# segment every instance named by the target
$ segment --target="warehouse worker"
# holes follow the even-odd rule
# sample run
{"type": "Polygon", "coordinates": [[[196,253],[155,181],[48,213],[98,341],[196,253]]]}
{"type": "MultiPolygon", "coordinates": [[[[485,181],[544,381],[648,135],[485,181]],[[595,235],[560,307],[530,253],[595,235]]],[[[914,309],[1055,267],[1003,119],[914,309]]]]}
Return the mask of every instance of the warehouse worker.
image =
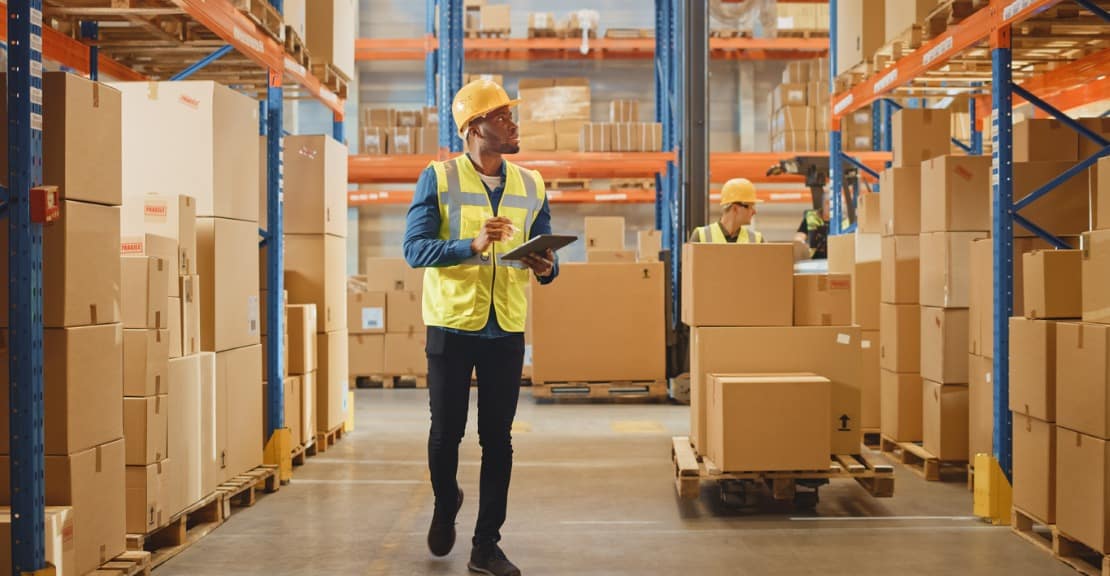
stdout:
{"type": "Polygon", "coordinates": [[[456,480],[459,448],[466,428],[472,370],[476,369],[478,389],[478,431],[482,454],[478,515],[469,566],[472,571],[499,576],[512,576],[521,574],[500,549],[500,529],[505,521],[512,464],[511,429],[518,401],[524,353],[524,335],[527,307],[525,288],[533,273],[541,284],[551,283],[558,274],[558,264],[553,252],[528,257],[519,265],[499,257],[534,236],[551,233],[549,207],[541,175],[504,160],[502,155],[519,153],[518,129],[510,109],[516,104],[497,83],[482,79],[466,84],[453,99],[453,116],[467,153],[445,162],[434,162],[421,174],[407,218],[403,249],[409,265],[426,268],[423,295],[423,320],[428,327],[426,347],[431,418],[428,453],[435,507],[427,542],[434,556],[449,554],[456,539],[455,520],[464,498],[456,480]]]}
{"type": "Polygon", "coordinates": [[[806,210],[795,236],[795,242],[804,244],[809,248],[810,259],[827,259],[827,242],[829,230],[828,220],[829,216],[829,205],[827,199],[822,205],[821,213],[814,209],[806,210]]]}
{"type": "Polygon", "coordinates": [[[736,178],[728,181],[722,189],[720,203],[723,207],[723,214],[718,222],[698,228],[692,233],[691,242],[706,243],[764,243],[763,235],[750,227],[753,218],[756,214],[756,205],[762,201],[757,198],[755,186],[748,180],[743,178],[736,178]]]}

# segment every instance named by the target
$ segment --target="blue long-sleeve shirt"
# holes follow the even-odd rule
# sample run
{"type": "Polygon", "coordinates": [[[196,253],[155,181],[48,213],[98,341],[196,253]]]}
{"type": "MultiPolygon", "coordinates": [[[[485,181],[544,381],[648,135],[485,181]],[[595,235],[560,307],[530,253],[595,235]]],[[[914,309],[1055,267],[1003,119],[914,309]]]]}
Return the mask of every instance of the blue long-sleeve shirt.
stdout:
{"type": "MultiPolygon", "coordinates": [[[[412,268],[431,267],[446,267],[456,265],[471,257],[471,239],[447,240],[439,239],[441,220],[437,186],[437,179],[434,169],[430,166],[422,172],[417,182],[413,200],[406,217],[406,229],[403,242],[403,250],[406,261],[412,268]]],[[[481,331],[473,332],[444,328],[449,331],[487,338],[498,338],[512,334],[502,329],[497,320],[495,307],[491,298],[488,323],[481,331]]],[[[551,233],[551,220],[549,204],[545,197],[541,211],[536,215],[528,237],[551,233]]],[[[502,162],[500,185],[494,190],[486,189],[496,216],[505,185],[505,166],[502,162]]],[[[551,275],[537,280],[542,284],[548,284],[556,278],[559,272],[558,258],[556,257],[551,275]]]]}

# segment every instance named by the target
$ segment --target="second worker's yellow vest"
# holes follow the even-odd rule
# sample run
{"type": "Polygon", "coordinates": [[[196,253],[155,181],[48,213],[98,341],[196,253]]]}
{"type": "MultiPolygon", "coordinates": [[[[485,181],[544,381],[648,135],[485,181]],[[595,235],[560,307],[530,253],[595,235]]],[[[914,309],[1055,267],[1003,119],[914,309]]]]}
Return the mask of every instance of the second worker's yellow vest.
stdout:
{"type": "MultiPolygon", "coordinates": [[[[695,229],[696,231],[694,241],[705,243],[728,243],[725,233],[719,222],[695,229]]],[[[763,235],[747,226],[744,226],[738,235],[736,243],[764,243],[763,235]]]]}

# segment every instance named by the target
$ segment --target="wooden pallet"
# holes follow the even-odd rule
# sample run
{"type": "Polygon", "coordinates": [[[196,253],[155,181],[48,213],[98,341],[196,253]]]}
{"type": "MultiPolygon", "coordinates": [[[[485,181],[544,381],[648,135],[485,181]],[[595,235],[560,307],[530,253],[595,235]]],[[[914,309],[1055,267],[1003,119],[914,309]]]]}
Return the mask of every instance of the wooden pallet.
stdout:
{"type": "Polygon", "coordinates": [[[298,446],[292,450],[291,456],[292,466],[301,466],[305,464],[309,456],[315,456],[314,443],[316,441],[312,440],[307,443],[298,446]]]}
{"type": "Polygon", "coordinates": [[[867,428],[861,430],[862,440],[862,444],[866,447],[872,449],[879,449],[881,442],[881,434],[879,429],[865,429],[867,428]]]}
{"type": "Polygon", "coordinates": [[[302,39],[293,27],[286,26],[284,33],[284,44],[287,54],[291,56],[297,63],[307,69],[311,69],[311,56],[302,39]]]}
{"type": "Polygon", "coordinates": [[[980,8],[979,3],[974,0],[948,0],[935,8],[926,18],[923,24],[928,38],[933,38],[945,32],[949,27],[962,21],[980,8]]]}
{"type": "Polygon", "coordinates": [[[534,399],[610,399],[665,400],[668,395],[667,384],[666,380],[652,381],[581,382],[546,382],[534,380],[532,386],[534,399]]]}
{"type": "Polygon", "coordinates": [[[654,178],[624,178],[622,179],[612,179],[610,182],[610,189],[614,191],[620,191],[632,189],[635,190],[655,190],[655,182],[654,178]]]}
{"type": "Polygon", "coordinates": [[[341,425],[327,432],[318,432],[315,444],[315,451],[319,453],[324,453],[338,442],[345,435],[344,430],[344,426],[341,425]]]}
{"type": "Polygon", "coordinates": [[[610,39],[635,39],[644,38],[644,30],[637,28],[608,28],[605,33],[604,37],[610,39]]]}
{"type": "Polygon", "coordinates": [[[388,375],[374,374],[368,375],[351,376],[355,381],[355,388],[373,388],[396,389],[406,388],[423,389],[427,388],[427,375],[388,375]]]}
{"type": "Polygon", "coordinates": [[[250,471],[236,476],[220,485],[216,491],[222,496],[224,518],[230,517],[232,508],[253,506],[257,500],[257,491],[261,489],[268,493],[273,493],[280,489],[278,466],[274,465],[262,465],[250,471]]]}
{"type": "Polygon", "coordinates": [[[276,40],[282,42],[285,25],[282,15],[266,0],[232,0],[233,6],[246,16],[257,24],[276,40]]]}
{"type": "Polygon", "coordinates": [[[1034,515],[1028,513],[1017,507],[1012,507],[1011,527],[1014,533],[1023,539],[1033,544],[1049,554],[1053,554],[1056,549],[1056,539],[1057,531],[1055,525],[1045,522],[1034,515]]]}
{"type": "Polygon", "coordinates": [[[914,471],[929,481],[939,481],[959,478],[965,481],[967,472],[967,460],[955,461],[940,460],[917,443],[905,442],[898,442],[884,435],[881,439],[880,451],[898,460],[901,464],[914,471]]]}
{"type": "Polygon", "coordinates": [[[1110,555],[1103,554],[1055,528],[1054,533],[1054,554],[1058,559],[1086,576],[1110,576],[1110,555]]]}
{"type": "Polygon", "coordinates": [[[776,33],[777,38],[800,38],[804,39],[819,38],[829,38],[829,29],[779,29],[776,33]]]}
{"type": "Polygon", "coordinates": [[[545,188],[549,190],[559,190],[563,191],[582,190],[588,190],[591,183],[591,179],[555,179],[545,182],[545,188]]]}
{"type": "Polygon", "coordinates": [[[842,478],[855,480],[873,497],[892,497],[894,493],[894,471],[892,466],[874,464],[862,455],[832,455],[828,470],[759,472],[722,472],[707,458],[698,456],[687,437],[673,437],[672,442],[672,460],[674,464],[676,489],[681,498],[691,500],[700,497],[700,485],[703,480],[716,481],[746,480],[763,481],[770,485],[776,500],[789,500],[795,498],[797,484],[802,481],[829,480],[842,478]]]}
{"type": "Polygon", "coordinates": [[[733,29],[710,29],[710,38],[719,38],[723,39],[742,38],[749,37],[749,32],[733,29]]]}
{"type": "Polygon", "coordinates": [[[153,568],[151,554],[144,551],[128,551],[101,566],[100,568],[92,572],[87,576],[149,576],[153,568]]]}
{"type": "Polygon", "coordinates": [[[508,38],[511,34],[511,29],[496,29],[494,30],[470,30],[465,32],[465,38],[508,38]]]}
{"type": "Polygon", "coordinates": [[[872,69],[876,71],[883,70],[906,55],[918,49],[928,38],[926,29],[924,25],[916,24],[911,26],[894,38],[890,40],[872,56],[872,69]]]}
{"type": "Polygon", "coordinates": [[[560,34],[558,30],[553,28],[528,28],[528,39],[547,38],[559,38],[560,34]]]}
{"type": "Polygon", "coordinates": [[[127,547],[129,551],[147,552],[151,554],[150,563],[152,569],[160,566],[177,555],[221,525],[225,518],[223,514],[222,495],[218,492],[214,492],[172,517],[167,524],[147,534],[128,534],[127,539],[127,547]]]}
{"type": "Polygon", "coordinates": [[[312,74],[320,80],[321,84],[333,92],[343,100],[347,97],[349,79],[332,64],[318,58],[310,57],[312,74]]]}

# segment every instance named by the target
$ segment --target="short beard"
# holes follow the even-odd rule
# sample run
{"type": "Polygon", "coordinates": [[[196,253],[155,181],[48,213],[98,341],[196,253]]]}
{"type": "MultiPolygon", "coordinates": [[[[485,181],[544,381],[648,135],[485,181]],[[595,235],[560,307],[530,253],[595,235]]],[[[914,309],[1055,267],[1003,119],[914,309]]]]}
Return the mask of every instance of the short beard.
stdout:
{"type": "Polygon", "coordinates": [[[501,147],[499,151],[502,154],[511,155],[519,153],[521,149],[519,144],[515,144],[510,142],[505,142],[501,147]]]}

